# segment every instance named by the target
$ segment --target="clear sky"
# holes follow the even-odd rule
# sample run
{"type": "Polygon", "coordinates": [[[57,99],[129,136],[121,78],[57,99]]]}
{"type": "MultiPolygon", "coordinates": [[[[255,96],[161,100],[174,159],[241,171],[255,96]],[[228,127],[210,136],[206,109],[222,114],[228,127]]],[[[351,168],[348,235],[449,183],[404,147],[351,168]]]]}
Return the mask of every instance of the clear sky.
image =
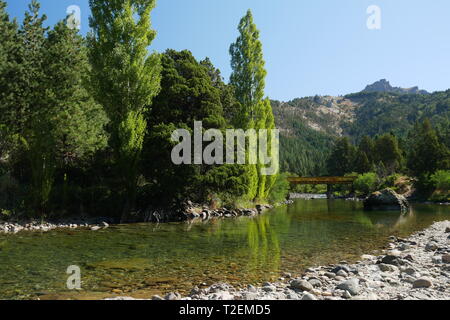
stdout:
{"type": "MultiPolygon", "coordinates": [[[[450,1],[444,0],[158,0],[157,7],[153,12],[153,25],[158,34],[151,48],[162,53],[167,48],[191,50],[198,59],[208,56],[222,72],[225,78],[229,79],[230,69],[228,49],[237,36],[237,27],[239,20],[249,8],[253,10],[255,21],[260,30],[268,73],[266,93],[272,99],[285,100],[318,94],[340,95],[362,90],[366,85],[382,78],[388,79],[393,86],[410,87],[415,85],[430,91],[450,89],[450,1]],[[377,5],[381,10],[381,30],[369,30],[366,23],[369,16],[366,11],[370,5],[377,5]]],[[[41,0],[42,12],[47,13],[49,26],[65,16],[67,6],[77,5],[81,8],[82,26],[81,32],[85,34],[89,30],[88,21],[89,11],[88,0],[41,0]]],[[[10,15],[21,19],[30,0],[6,0],[10,15]]]]}

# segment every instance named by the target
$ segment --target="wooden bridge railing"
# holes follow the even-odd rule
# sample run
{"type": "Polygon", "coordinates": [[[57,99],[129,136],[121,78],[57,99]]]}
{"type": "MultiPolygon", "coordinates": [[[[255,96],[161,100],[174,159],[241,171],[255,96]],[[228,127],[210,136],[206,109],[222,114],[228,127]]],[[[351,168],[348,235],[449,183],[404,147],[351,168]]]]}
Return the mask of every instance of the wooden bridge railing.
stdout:
{"type": "Polygon", "coordinates": [[[325,184],[329,185],[340,184],[353,184],[357,177],[292,177],[288,178],[289,183],[298,184],[325,184]]]}

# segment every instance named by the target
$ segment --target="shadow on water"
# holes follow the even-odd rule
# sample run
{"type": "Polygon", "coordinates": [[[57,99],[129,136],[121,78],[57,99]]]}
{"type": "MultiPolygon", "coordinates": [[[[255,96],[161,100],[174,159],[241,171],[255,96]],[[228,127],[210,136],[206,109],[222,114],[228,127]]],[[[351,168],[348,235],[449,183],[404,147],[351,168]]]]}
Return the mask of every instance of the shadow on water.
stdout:
{"type": "Polygon", "coordinates": [[[342,260],[355,261],[361,254],[370,253],[384,246],[389,235],[405,236],[429,226],[434,221],[450,219],[450,208],[436,205],[414,205],[410,214],[402,215],[397,212],[363,212],[361,203],[341,200],[332,201],[322,200],[297,200],[292,206],[275,209],[255,218],[242,217],[237,219],[208,221],[200,223],[142,224],[113,226],[96,232],[83,230],[62,230],[45,233],[22,233],[14,235],[0,235],[0,299],[9,298],[19,299],[36,298],[100,298],[116,294],[146,297],[171,291],[189,292],[193,286],[225,281],[235,285],[256,284],[278,278],[283,271],[297,274],[307,267],[332,263],[342,260]],[[81,266],[83,291],[76,293],[67,290],[65,286],[67,278],[66,270],[69,265],[81,266]]]}

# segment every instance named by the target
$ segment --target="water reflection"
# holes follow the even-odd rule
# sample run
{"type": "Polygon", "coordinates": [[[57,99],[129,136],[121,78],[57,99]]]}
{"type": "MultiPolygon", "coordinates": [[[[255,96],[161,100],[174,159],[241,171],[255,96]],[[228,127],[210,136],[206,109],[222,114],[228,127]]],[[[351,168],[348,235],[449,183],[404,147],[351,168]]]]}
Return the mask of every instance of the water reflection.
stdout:
{"type": "Polygon", "coordinates": [[[41,234],[0,235],[0,298],[36,297],[39,292],[46,291],[63,294],[67,267],[74,264],[82,267],[83,285],[86,292],[111,293],[112,289],[126,288],[128,296],[143,289],[162,294],[169,291],[189,291],[194,285],[224,281],[233,283],[255,284],[276,278],[283,272],[299,273],[304,268],[347,260],[358,259],[361,254],[369,253],[384,246],[389,235],[405,236],[428,226],[434,221],[450,219],[450,210],[449,206],[423,205],[414,205],[412,210],[406,216],[396,212],[363,212],[361,203],[349,201],[330,201],[324,200],[299,200],[289,207],[281,207],[255,218],[242,217],[237,219],[215,220],[191,224],[179,223],[154,225],[146,224],[116,226],[96,232],[79,230],[57,231],[41,234]]]}

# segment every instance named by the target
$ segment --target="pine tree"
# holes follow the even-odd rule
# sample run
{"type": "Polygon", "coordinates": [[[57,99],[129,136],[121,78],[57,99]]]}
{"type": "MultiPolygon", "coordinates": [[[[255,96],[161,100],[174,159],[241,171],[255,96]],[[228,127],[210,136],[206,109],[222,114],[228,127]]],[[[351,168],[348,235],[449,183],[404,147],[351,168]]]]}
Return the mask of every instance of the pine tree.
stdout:
{"type": "Polygon", "coordinates": [[[354,171],[354,161],[356,152],[356,148],[352,145],[347,137],[344,137],[337,140],[329,158],[327,164],[328,172],[332,175],[343,176],[354,171]]]}
{"type": "Polygon", "coordinates": [[[354,167],[354,171],[361,174],[367,173],[372,171],[373,167],[373,166],[369,161],[368,157],[366,153],[360,150],[358,150],[355,161],[354,167]]]}
{"type": "Polygon", "coordinates": [[[439,142],[436,132],[433,128],[429,120],[425,119],[422,125],[415,124],[414,134],[411,138],[412,140],[411,149],[407,160],[408,167],[415,176],[421,176],[431,174],[440,169],[448,170],[450,154],[449,150],[444,145],[439,142]]]}
{"type": "Polygon", "coordinates": [[[47,89],[45,114],[43,117],[49,118],[48,124],[51,129],[50,135],[53,141],[54,153],[60,165],[71,163],[92,154],[97,150],[106,146],[106,135],[104,128],[107,122],[106,114],[99,104],[95,102],[89,91],[88,75],[90,71],[90,67],[85,44],[83,38],[74,30],[69,28],[65,20],[60,22],[48,33],[48,39],[46,43],[45,68],[46,79],[45,84],[47,89]]]}
{"type": "Polygon", "coordinates": [[[45,50],[47,29],[43,25],[46,19],[45,15],[39,16],[40,5],[37,1],[33,0],[29,6],[29,10],[26,14],[19,32],[19,38],[22,48],[18,56],[19,68],[15,79],[16,83],[13,93],[17,98],[17,108],[12,113],[19,124],[19,132],[25,151],[26,157],[29,161],[31,175],[30,190],[28,201],[28,208],[32,210],[32,214],[43,216],[48,212],[49,197],[53,184],[53,179],[56,166],[55,160],[51,151],[52,147],[51,132],[48,120],[50,119],[49,112],[46,105],[46,97],[45,50]]]}
{"type": "Polygon", "coordinates": [[[375,144],[373,140],[373,139],[368,136],[363,136],[358,147],[358,149],[360,152],[364,152],[366,155],[370,164],[373,164],[375,155],[375,144]]]}
{"type": "Polygon", "coordinates": [[[110,143],[116,160],[118,174],[125,188],[125,206],[123,212],[123,218],[132,210],[135,203],[138,174],[138,168],[147,124],[145,120],[144,113],[160,89],[160,57],[156,53],[148,54],[148,48],[157,34],[151,29],[150,14],[155,5],[155,0],[144,1],[140,0],[116,1],[90,0],[91,13],[90,24],[92,31],[89,35],[90,58],[93,68],[92,72],[97,101],[103,106],[110,120],[109,131],[111,136],[110,143]]]}
{"type": "Polygon", "coordinates": [[[0,34],[2,35],[0,38],[0,158],[6,157],[13,145],[12,135],[17,132],[17,122],[15,121],[15,107],[16,101],[14,91],[16,84],[14,81],[14,76],[17,72],[19,67],[17,59],[21,47],[18,37],[18,26],[15,20],[11,22],[6,9],[6,3],[0,0],[0,34]]]}
{"type": "Polygon", "coordinates": [[[392,134],[385,134],[375,140],[375,158],[377,162],[382,162],[388,173],[388,174],[392,174],[396,172],[401,168],[403,161],[403,157],[399,147],[397,138],[392,134]]]}

